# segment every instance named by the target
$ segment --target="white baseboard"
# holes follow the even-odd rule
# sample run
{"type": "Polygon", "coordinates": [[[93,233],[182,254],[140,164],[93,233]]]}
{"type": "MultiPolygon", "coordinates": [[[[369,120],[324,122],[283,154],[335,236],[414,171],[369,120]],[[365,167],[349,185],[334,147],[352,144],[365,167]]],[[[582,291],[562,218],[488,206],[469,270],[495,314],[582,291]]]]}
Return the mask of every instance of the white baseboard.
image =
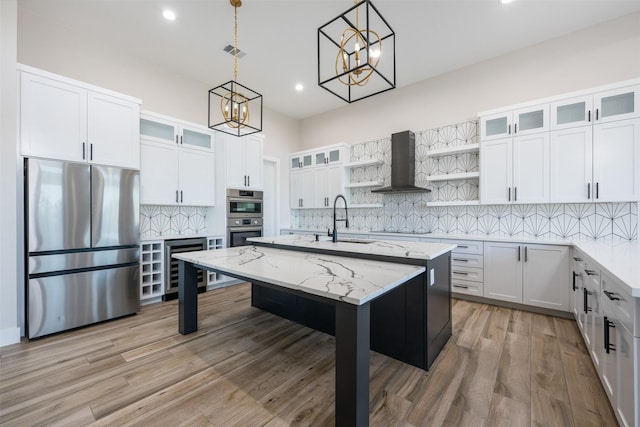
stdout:
{"type": "Polygon", "coordinates": [[[20,328],[18,327],[13,328],[8,328],[0,329],[0,347],[1,347],[21,342],[20,341],[20,328]]]}

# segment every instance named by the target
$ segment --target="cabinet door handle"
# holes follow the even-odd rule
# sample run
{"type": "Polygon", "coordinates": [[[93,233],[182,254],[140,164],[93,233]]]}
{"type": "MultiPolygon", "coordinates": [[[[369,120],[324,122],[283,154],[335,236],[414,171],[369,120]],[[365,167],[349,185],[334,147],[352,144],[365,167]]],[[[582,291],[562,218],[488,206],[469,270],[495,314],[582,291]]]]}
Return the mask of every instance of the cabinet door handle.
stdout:
{"type": "Polygon", "coordinates": [[[591,183],[588,183],[587,186],[587,194],[589,200],[591,197],[591,183]]]}
{"type": "Polygon", "coordinates": [[[599,184],[600,183],[596,182],[596,187],[595,198],[598,199],[599,197],[599,184]]]}
{"type": "Polygon", "coordinates": [[[453,287],[458,288],[465,289],[469,289],[469,287],[468,286],[458,285],[454,284],[453,287]]]}
{"type": "Polygon", "coordinates": [[[179,144],[178,135],[176,135],[175,138],[176,144],[179,144]]]}
{"type": "Polygon", "coordinates": [[[183,136],[180,136],[180,145],[183,145],[183,136]]]}
{"type": "Polygon", "coordinates": [[[183,192],[184,191],[180,190],[180,202],[183,203],[183,192]]]}
{"type": "Polygon", "coordinates": [[[589,293],[587,289],[585,288],[583,288],[583,302],[584,308],[583,306],[584,312],[586,315],[590,310],[590,308],[588,306],[588,295],[589,293]]]}
{"type": "Polygon", "coordinates": [[[521,261],[521,246],[518,246],[518,258],[517,260],[518,262],[521,261]]]}
{"type": "Polygon", "coordinates": [[[588,122],[591,122],[591,110],[588,110],[588,122]]]}
{"type": "Polygon", "coordinates": [[[176,190],[176,202],[177,204],[179,200],[178,197],[178,190],[176,190]]]}
{"type": "Polygon", "coordinates": [[[517,187],[514,187],[514,202],[517,201],[517,187]]]}
{"type": "Polygon", "coordinates": [[[597,107],[596,111],[596,115],[595,119],[596,121],[599,120],[599,110],[597,107]]]}
{"type": "Polygon", "coordinates": [[[85,160],[86,158],[86,144],[84,141],[82,144],[82,159],[85,160]]]}
{"type": "Polygon", "coordinates": [[[524,262],[528,262],[528,248],[526,245],[524,248],[524,262]]]}
{"type": "Polygon", "coordinates": [[[515,123],[514,126],[514,134],[517,134],[517,123],[515,123]]]}
{"type": "Polygon", "coordinates": [[[508,200],[510,203],[511,199],[511,187],[508,187],[508,200]]]}
{"type": "Polygon", "coordinates": [[[90,147],[90,159],[92,162],[93,158],[93,145],[91,142],[90,147]]]}
{"type": "Polygon", "coordinates": [[[574,292],[576,289],[576,278],[578,275],[578,273],[574,272],[573,272],[572,289],[574,292]]]}
{"type": "Polygon", "coordinates": [[[607,317],[605,315],[604,320],[604,349],[608,355],[611,351],[615,351],[615,346],[610,343],[610,328],[615,328],[615,324],[613,322],[609,321],[607,317]]]}
{"type": "Polygon", "coordinates": [[[620,301],[620,298],[616,296],[614,292],[604,290],[603,293],[612,301],[620,301]]]}
{"type": "Polygon", "coordinates": [[[247,176],[247,186],[250,186],[250,176],[247,176]]]}
{"type": "Polygon", "coordinates": [[[511,134],[511,124],[509,124],[508,127],[508,134],[511,134]]]}

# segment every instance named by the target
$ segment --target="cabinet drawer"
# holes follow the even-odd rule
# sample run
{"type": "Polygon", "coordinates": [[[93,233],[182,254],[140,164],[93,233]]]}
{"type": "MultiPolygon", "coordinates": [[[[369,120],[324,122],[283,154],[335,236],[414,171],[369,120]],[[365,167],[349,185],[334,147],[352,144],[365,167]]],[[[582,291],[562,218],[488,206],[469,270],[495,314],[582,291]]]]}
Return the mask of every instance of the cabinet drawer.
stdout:
{"type": "Polygon", "coordinates": [[[457,279],[468,281],[479,282],[483,282],[483,269],[477,268],[468,267],[452,266],[451,273],[452,280],[457,279]]]}
{"type": "Polygon", "coordinates": [[[454,251],[452,254],[452,266],[470,267],[477,268],[483,268],[483,255],[472,254],[462,253],[458,253],[454,251]]]}
{"type": "Polygon", "coordinates": [[[483,296],[483,283],[457,279],[452,279],[452,292],[457,293],[470,295],[483,296]]]}
{"type": "Polygon", "coordinates": [[[458,245],[452,252],[454,254],[476,254],[483,255],[483,241],[456,240],[441,239],[443,243],[449,243],[458,245]]]}
{"type": "Polygon", "coordinates": [[[640,335],[640,323],[636,318],[637,314],[635,309],[636,301],[622,286],[616,279],[612,277],[606,272],[602,270],[601,274],[602,298],[607,301],[610,302],[616,312],[616,315],[626,329],[636,336],[640,335]]]}

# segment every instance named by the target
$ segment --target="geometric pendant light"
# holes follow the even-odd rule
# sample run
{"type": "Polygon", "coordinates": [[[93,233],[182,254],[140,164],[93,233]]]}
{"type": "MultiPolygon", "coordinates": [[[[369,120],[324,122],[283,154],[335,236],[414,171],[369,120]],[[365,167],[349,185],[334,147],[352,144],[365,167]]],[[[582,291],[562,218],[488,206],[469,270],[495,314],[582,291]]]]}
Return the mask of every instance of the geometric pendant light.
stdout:
{"type": "Polygon", "coordinates": [[[237,82],[238,66],[238,56],[237,39],[238,29],[237,10],[242,4],[241,0],[230,0],[230,4],[234,7],[234,79],[221,85],[209,90],[208,115],[208,127],[214,130],[240,137],[246,135],[262,131],[262,95],[237,82]]]}
{"type": "Polygon", "coordinates": [[[396,88],[395,47],[395,33],[370,0],[355,1],[355,5],[318,29],[318,85],[349,103],[357,101],[396,88]]]}

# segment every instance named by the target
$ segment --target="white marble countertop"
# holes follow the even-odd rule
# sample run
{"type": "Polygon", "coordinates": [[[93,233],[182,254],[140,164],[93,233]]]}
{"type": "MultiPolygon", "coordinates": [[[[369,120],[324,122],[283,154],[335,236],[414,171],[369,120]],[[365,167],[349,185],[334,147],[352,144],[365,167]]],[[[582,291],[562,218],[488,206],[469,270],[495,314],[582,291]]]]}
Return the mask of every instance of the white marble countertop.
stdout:
{"type": "Polygon", "coordinates": [[[610,274],[628,286],[631,294],[634,297],[640,298],[640,247],[637,242],[619,241],[607,241],[591,240],[589,241],[575,241],[573,245],[595,261],[610,274]]]}
{"type": "Polygon", "coordinates": [[[189,252],[172,255],[174,258],[190,262],[206,268],[211,268],[223,273],[235,274],[248,280],[257,280],[300,291],[357,305],[363,304],[383,294],[425,271],[424,267],[420,266],[367,260],[255,246],[244,246],[215,250],[189,252]]]}
{"type": "Polygon", "coordinates": [[[430,260],[435,258],[454,249],[457,245],[446,243],[409,242],[395,240],[391,241],[383,240],[370,240],[370,243],[356,243],[348,241],[354,239],[346,238],[336,243],[332,242],[330,237],[324,236],[320,236],[317,242],[314,235],[294,235],[296,234],[271,237],[250,238],[246,241],[259,243],[280,245],[292,247],[311,248],[348,253],[357,253],[371,255],[377,255],[398,258],[421,260],[430,260]]]}
{"type": "MultiPolygon", "coordinates": [[[[572,240],[540,236],[541,237],[521,236],[507,236],[474,234],[454,233],[404,233],[398,232],[366,231],[362,230],[354,231],[347,229],[341,229],[338,234],[356,235],[363,236],[383,236],[394,237],[423,238],[432,239],[465,240],[504,242],[514,242],[535,244],[535,243],[559,245],[573,245],[572,240]]],[[[327,229],[306,229],[282,228],[281,231],[292,232],[316,233],[323,237],[327,235],[327,229]]]]}
{"type": "MultiPolygon", "coordinates": [[[[565,240],[556,238],[540,237],[494,236],[458,234],[431,234],[391,233],[342,230],[342,233],[351,235],[386,236],[398,236],[453,240],[474,240],[496,242],[512,242],[534,244],[547,244],[571,246],[580,249],[600,265],[611,275],[625,284],[633,297],[640,297],[640,242],[636,241],[588,240],[577,239],[573,240],[565,240]]],[[[282,231],[321,233],[326,234],[326,230],[315,230],[283,228],[282,231]]]]}

